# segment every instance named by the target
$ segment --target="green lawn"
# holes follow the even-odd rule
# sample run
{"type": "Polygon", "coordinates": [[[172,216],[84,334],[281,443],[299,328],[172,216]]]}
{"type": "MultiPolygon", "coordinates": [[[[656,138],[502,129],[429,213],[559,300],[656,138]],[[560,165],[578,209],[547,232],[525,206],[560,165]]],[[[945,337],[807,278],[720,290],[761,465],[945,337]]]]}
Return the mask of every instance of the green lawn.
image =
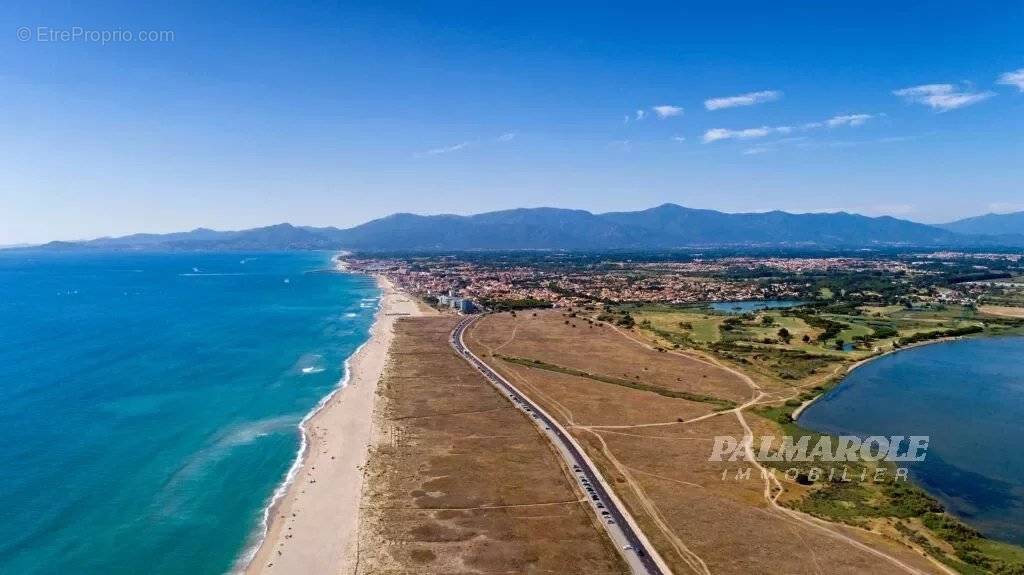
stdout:
{"type": "Polygon", "coordinates": [[[724,316],[706,314],[695,311],[648,311],[641,309],[631,313],[638,323],[644,320],[648,320],[653,328],[662,331],[687,337],[697,344],[709,344],[721,340],[719,326],[723,320],[724,316]]]}

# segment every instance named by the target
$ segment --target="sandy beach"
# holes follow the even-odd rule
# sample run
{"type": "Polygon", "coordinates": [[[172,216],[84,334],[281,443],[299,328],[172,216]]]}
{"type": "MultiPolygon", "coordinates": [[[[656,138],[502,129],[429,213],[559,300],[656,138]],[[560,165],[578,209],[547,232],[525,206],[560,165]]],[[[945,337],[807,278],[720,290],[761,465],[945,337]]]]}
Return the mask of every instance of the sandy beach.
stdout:
{"type": "Polygon", "coordinates": [[[305,424],[306,449],[302,462],[286,492],[272,507],[265,539],[243,572],[249,574],[276,574],[351,573],[355,565],[361,491],[369,445],[373,432],[373,417],[377,384],[385,367],[393,336],[393,325],[399,317],[424,313],[414,300],[394,287],[386,278],[376,277],[382,291],[380,307],[368,341],[350,360],[349,382],[338,391],[305,424]]]}

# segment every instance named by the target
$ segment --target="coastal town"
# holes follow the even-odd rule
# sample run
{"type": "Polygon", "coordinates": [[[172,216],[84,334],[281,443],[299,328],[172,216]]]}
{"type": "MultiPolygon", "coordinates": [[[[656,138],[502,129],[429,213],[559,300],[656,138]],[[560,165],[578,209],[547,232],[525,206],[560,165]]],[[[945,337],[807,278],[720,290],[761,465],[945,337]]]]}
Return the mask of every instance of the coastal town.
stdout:
{"type": "Polygon", "coordinates": [[[637,261],[610,256],[573,259],[558,255],[538,254],[531,258],[472,255],[427,256],[413,254],[386,257],[346,256],[344,265],[352,271],[384,274],[398,287],[429,302],[466,313],[494,305],[565,308],[591,303],[693,304],[710,302],[815,298],[832,292],[835,288],[881,304],[899,297],[909,301],[975,305],[980,297],[1000,287],[1013,287],[1008,278],[1021,269],[1019,254],[945,252],[865,257],[841,256],[811,257],[775,255],[762,257],[679,256],[679,260],[637,261]],[[864,285],[864,278],[873,278],[878,285],[864,285]]]}

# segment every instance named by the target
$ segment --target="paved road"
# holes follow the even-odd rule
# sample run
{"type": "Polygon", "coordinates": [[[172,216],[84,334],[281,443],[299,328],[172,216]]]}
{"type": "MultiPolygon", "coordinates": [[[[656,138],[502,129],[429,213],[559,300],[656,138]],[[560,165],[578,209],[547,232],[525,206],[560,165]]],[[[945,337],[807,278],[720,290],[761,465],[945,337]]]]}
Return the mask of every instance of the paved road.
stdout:
{"type": "Polygon", "coordinates": [[[575,440],[554,419],[468,349],[463,340],[464,331],[480,316],[469,316],[462,320],[452,332],[450,342],[455,351],[477,369],[519,408],[532,417],[545,434],[552,442],[573,471],[580,486],[590,497],[590,502],[612,540],[617,546],[633,572],[637,574],[661,575],[671,573],[640,531],[635,522],[598,472],[595,466],[575,440]]]}

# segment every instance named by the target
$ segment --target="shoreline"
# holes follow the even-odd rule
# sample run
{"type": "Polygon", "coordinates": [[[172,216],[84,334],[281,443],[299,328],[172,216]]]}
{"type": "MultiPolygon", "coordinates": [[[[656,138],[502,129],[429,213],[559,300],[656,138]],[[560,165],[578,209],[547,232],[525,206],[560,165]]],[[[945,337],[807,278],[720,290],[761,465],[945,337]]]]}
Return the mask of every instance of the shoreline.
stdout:
{"type": "MultiPolygon", "coordinates": [[[[301,442],[293,464],[265,507],[260,536],[242,552],[232,572],[249,574],[270,573],[300,574],[350,571],[355,562],[363,471],[375,426],[373,420],[377,384],[386,364],[393,335],[393,326],[398,317],[422,313],[413,298],[398,290],[385,276],[373,275],[381,292],[368,339],[345,361],[345,372],[338,385],[327,395],[300,421],[301,442]]],[[[337,271],[350,272],[338,255],[331,259],[337,271]]]]}
{"type": "Polygon", "coordinates": [[[953,337],[940,338],[913,343],[899,348],[894,348],[884,352],[864,358],[849,366],[834,386],[806,401],[796,408],[791,415],[793,422],[797,423],[800,415],[809,407],[819,399],[830,393],[844,383],[847,378],[854,370],[883,357],[904,351],[939,343],[945,343],[963,340],[964,336],[955,336],[953,337]]]}
{"type": "MultiPolygon", "coordinates": [[[[321,411],[331,399],[346,387],[350,381],[352,370],[351,364],[352,358],[359,354],[372,337],[373,325],[377,322],[380,304],[369,329],[367,340],[358,346],[351,355],[345,358],[343,374],[336,386],[315,405],[313,409],[304,416],[297,425],[300,437],[300,444],[293,461],[283,480],[276,487],[263,511],[259,529],[260,533],[251,544],[247,545],[232,569],[231,573],[245,572],[266,542],[270,527],[272,516],[282,498],[286,496],[304,462],[309,443],[307,423],[321,411]]],[[[336,271],[348,272],[348,268],[341,258],[345,255],[344,251],[332,257],[330,261],[336,271]]],[[[379,279],[377,287],[383,291],[379,279]]]]}
{"type": "Polygon", "coordinates": [[[246,547],[232,572],[245,572],[266,541],[271,523],[271,518],[279,503],[287,494],[304,463],[309,444],[309,440],[306,425],[327,405],[330,400],[347,386],[351,375],[351,361],[363,348],[369,341],[369,339],[357,347],[353,354],[345,359],[343,375],[337,386],[319,401],[315,407],[300,420],[298,427],[300,434],[300,444],[295,457],[283,480],[275,489],[268,504],[264,508],[260,526],[260,534],[252,544],[246,547]]]}
{"type": "MultiPolygon", "coordinates": [[[[956,498],[940,484],[927,484],[912,468],[908,476],[909,484],[940,503],[944,513],[970,528],[979,531],[978,539],[997,545],[1009,546],[1024,551],[1024,543],[1014,540],[1001,526],[990,532],[983,532],[984,521],[969,514],[964,514],[963,508],[958,510],[955,504],[956,498]]],[[[954,344],[958,342],[996,340],[1007,338],[1014,338],[1024,340],[1024,336],[1019,333],[1005,334],[978,333],[965,336],[954,336],[919,342],[862,359],[851,365],[835,386],[800,405],[792,414],[794,424],[806,431],[834,436],[833,432],[822,432],[800,424],[798,417],[803,411],[817,400],[838,388],[852,371],[874,360],[902,351],[906,351],[936,344],[954,344]]],[[[965,467],[968,472],[973,471],[965,467]]]]}

